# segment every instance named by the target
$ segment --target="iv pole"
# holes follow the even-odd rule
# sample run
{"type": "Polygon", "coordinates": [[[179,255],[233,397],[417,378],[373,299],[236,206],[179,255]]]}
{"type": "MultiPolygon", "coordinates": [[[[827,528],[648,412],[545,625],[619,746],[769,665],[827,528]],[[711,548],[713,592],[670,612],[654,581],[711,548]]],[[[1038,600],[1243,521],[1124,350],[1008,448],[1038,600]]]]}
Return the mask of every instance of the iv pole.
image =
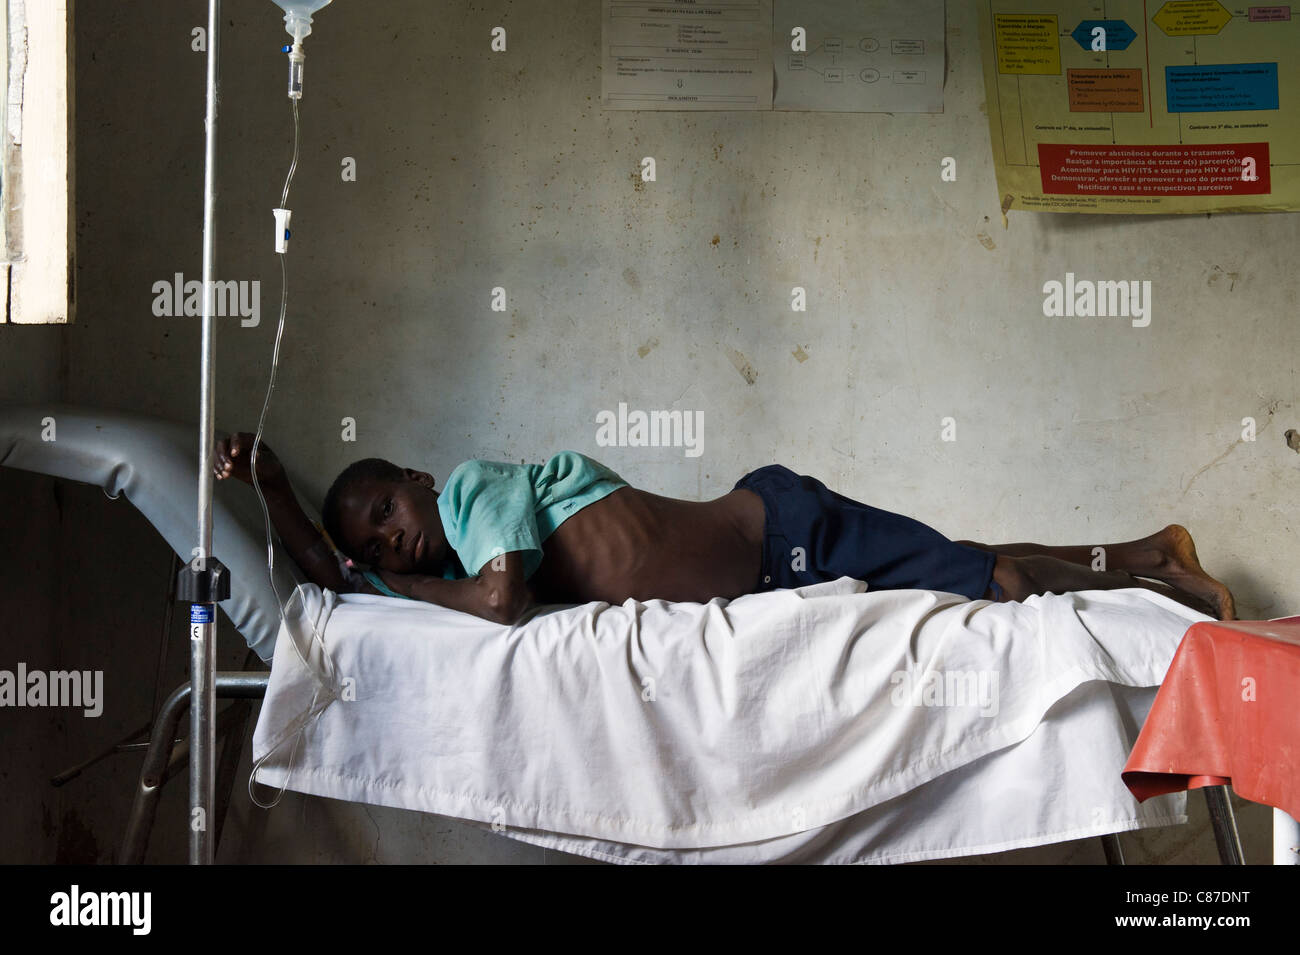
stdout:
{"type": "MultiPolygon", "coordinates": [[[[202,271],[203,275],[199,473],[198,488],[198,546],[193,559],[178,574],[177,598],[190,603],[191,684],[190,701],[190,821],[189,862],[194,865],[211,865],[214,861],[214,842],[210,828],[214,803],[215,752],[216,604],[230,597],[229,575],[221,562],[211,555],[213,533],[215,362],[214,285],[216,226],[215,204],[216,182],[217,107],[219,98],[220,0],[209,0],[207,52],[202,271]]],[[[303,58],[300,41],[310,32],[311,18],[307,10],[327,6],[332,0],[315,0],[287,4],[282,0],[274,1],[286,10],[286,29],[294,36],[294,46],[285,48],[290,54],[289,97],[295,100],[301,97],[303,58]]],[[[288,210],[276,209],[276,252],[284,253],[287,241],[288,210]]]]}
{"type": "MultiPolygon", "coordinates": [[[[178,574],[177,599],[190,602],[190,646],[191,650],[190,817],[189,863],[210,866],[214,860],[214,841],[210,829],[214,799],[215,755],[216,603],[230,597],[229,573],[211,553],[213,531],[215,363],[214,285],[216,224],[215,206],[216,174],[217,111],[219,96],[220,0],[209,0],[207,51],[204,190],[203,215],[201,389],[198,500],[198,543],[194,558],[178,574]]],[[[332,0],[306,0],[302,3],[273,0],[286,11],[286,30],[294,37],[294,45],[283,49],[290,54],[289,97],[295,101],[301,97],[303,62],[301,40],[311,32],[311,11],[328,5],[332,0]]],[[[276,252],[283,254],[287,247],[289,210],[276,209],[276,252]]]]}
{"type": "Polygon", "coordinates": [[[178,581],[178,599],[190,602],[191,689],[189,862],[196,865],[210,865],[214,862],[213,840],[211,831],[215,772],[215,602],[229,598],[229,578],[220,562],[211,556],[213,527],[212,508],[214,479],[213,464],[215,377],[214,271],[215,267],[215,209],[220,0],[209,0],[207,36],[206,131],[203,219],[203,278],[199,479],[198,484],[198,544],[194,559],[181,570],[178,581]]]}

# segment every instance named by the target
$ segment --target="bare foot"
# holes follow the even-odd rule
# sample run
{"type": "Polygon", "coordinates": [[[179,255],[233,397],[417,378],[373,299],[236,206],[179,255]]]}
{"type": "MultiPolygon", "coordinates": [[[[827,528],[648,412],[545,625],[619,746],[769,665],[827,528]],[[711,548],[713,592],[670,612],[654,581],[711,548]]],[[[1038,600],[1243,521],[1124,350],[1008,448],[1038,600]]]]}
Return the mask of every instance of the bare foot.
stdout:
{"type": "Polygon", "coordinates": [[[1153,537],[1165,556],[1166,562],[1162,569],[1161,579],[1203,600],[1212,607],[1214,616],[1221,620],[1236,620],[1234,598],[1226,586],[1206,573],[1200,564],[1191,535],[1183,525],[1171,524],[1153,537]]]}

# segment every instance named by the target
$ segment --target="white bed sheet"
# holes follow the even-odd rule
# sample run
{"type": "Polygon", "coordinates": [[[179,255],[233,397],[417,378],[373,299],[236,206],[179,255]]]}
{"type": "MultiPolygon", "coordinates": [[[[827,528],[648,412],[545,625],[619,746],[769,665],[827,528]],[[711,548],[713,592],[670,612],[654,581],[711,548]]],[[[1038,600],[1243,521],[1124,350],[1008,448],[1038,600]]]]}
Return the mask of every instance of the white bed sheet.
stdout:
{"type": "Polygon", "coordinates": [[[300,587],[279,641],[254,743],[258,782],[277,787],[287,782],[294,791],[443,814],[492,828],[515,839],[622,862],[906,861],[997,850],[1185,821],[1183,795],[1136,803],[1119,778],[1121,767],[1182,634],[1203,616],[1147,590],[1089,591],[998,605],[931,591],[866,592],[863,583],[842,581],[706,604],[594,603],[543,613],[512,629],[426,604],[300,587]],[[934,696],[899,702],[901,681],[924,687],[927,674],[983,674],[997,685],[996,705],[937,705],[934,696]],[[325,646],[314,645],[307,619],[316,620],[325,646]]]}

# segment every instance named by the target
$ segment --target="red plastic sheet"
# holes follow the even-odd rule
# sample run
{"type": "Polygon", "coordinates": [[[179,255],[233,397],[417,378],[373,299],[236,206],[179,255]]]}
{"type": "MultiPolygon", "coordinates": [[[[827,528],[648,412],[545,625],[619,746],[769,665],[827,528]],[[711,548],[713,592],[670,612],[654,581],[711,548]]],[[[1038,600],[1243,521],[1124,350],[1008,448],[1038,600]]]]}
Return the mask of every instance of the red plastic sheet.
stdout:
{"type": "Polygon", "coordinates": [[[1188,628],[1121,776],[1139,801],[1161,794],[1227,783],[1243,798],[1282,809],[1300,819],[1300,620],[1300,616],[1267,621],[1205,622],[1188,628]]]}

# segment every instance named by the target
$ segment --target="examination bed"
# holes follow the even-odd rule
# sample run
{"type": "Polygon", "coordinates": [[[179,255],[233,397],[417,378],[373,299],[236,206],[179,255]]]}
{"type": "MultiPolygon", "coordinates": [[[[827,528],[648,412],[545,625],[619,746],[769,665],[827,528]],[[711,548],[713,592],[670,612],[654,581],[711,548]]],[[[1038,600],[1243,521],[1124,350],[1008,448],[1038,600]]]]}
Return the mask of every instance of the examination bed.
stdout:
{"type": "MultiPolygon", "coordinates": [[[[214,507],[214,551],[231,572],[231,599],[220,606],[248,645],[273,666],[254,736],[255,777],[266,797],[282,785],[303,793],[437,813],[535,844],[618,862],[898,862],[996,851],[1187,821],[1183,792],[1136,803],[1119,773],[1184,631],[1204,616],[1148,590],[1091,591],[996,605],[932,591],[871,592],[852,580],[697,605],[656,601],[546,608],[512,628],[426,604],[362,594],[335,594],[307,582],[283,552],[276,557],[279,592],[289,600],[283,630],[268,580],[261,512],[251,488],[218,482],[214,507]]],[[[0,464],[100,485],[112,496],[123,493],[186,558],[195,541],[196,428],[140,415],[47,406],[0,409],[0,464]],[[40,440],[46,418],[55,419],[57,441],[40,440]]]]}
{"type": "Polygon", "coordinates": [[[864,584],[846,579],[811,587],[699,604],[633,601],[552,609],[511,629],[430,605],[371,595],[339,595],[305,584],[291,601],[254,740],[257,781],[322,796],[433,812],[466,820],[516,839],[607,860],[654,862],[899,862],[1002,850],[1185,821],[1183,799],[1163,797],[1136,804],[1119,773],[1184,630],[1203,616],[1148,590],[1092,591],[997,605],[931,591],[863,592],[864,584]]]}

